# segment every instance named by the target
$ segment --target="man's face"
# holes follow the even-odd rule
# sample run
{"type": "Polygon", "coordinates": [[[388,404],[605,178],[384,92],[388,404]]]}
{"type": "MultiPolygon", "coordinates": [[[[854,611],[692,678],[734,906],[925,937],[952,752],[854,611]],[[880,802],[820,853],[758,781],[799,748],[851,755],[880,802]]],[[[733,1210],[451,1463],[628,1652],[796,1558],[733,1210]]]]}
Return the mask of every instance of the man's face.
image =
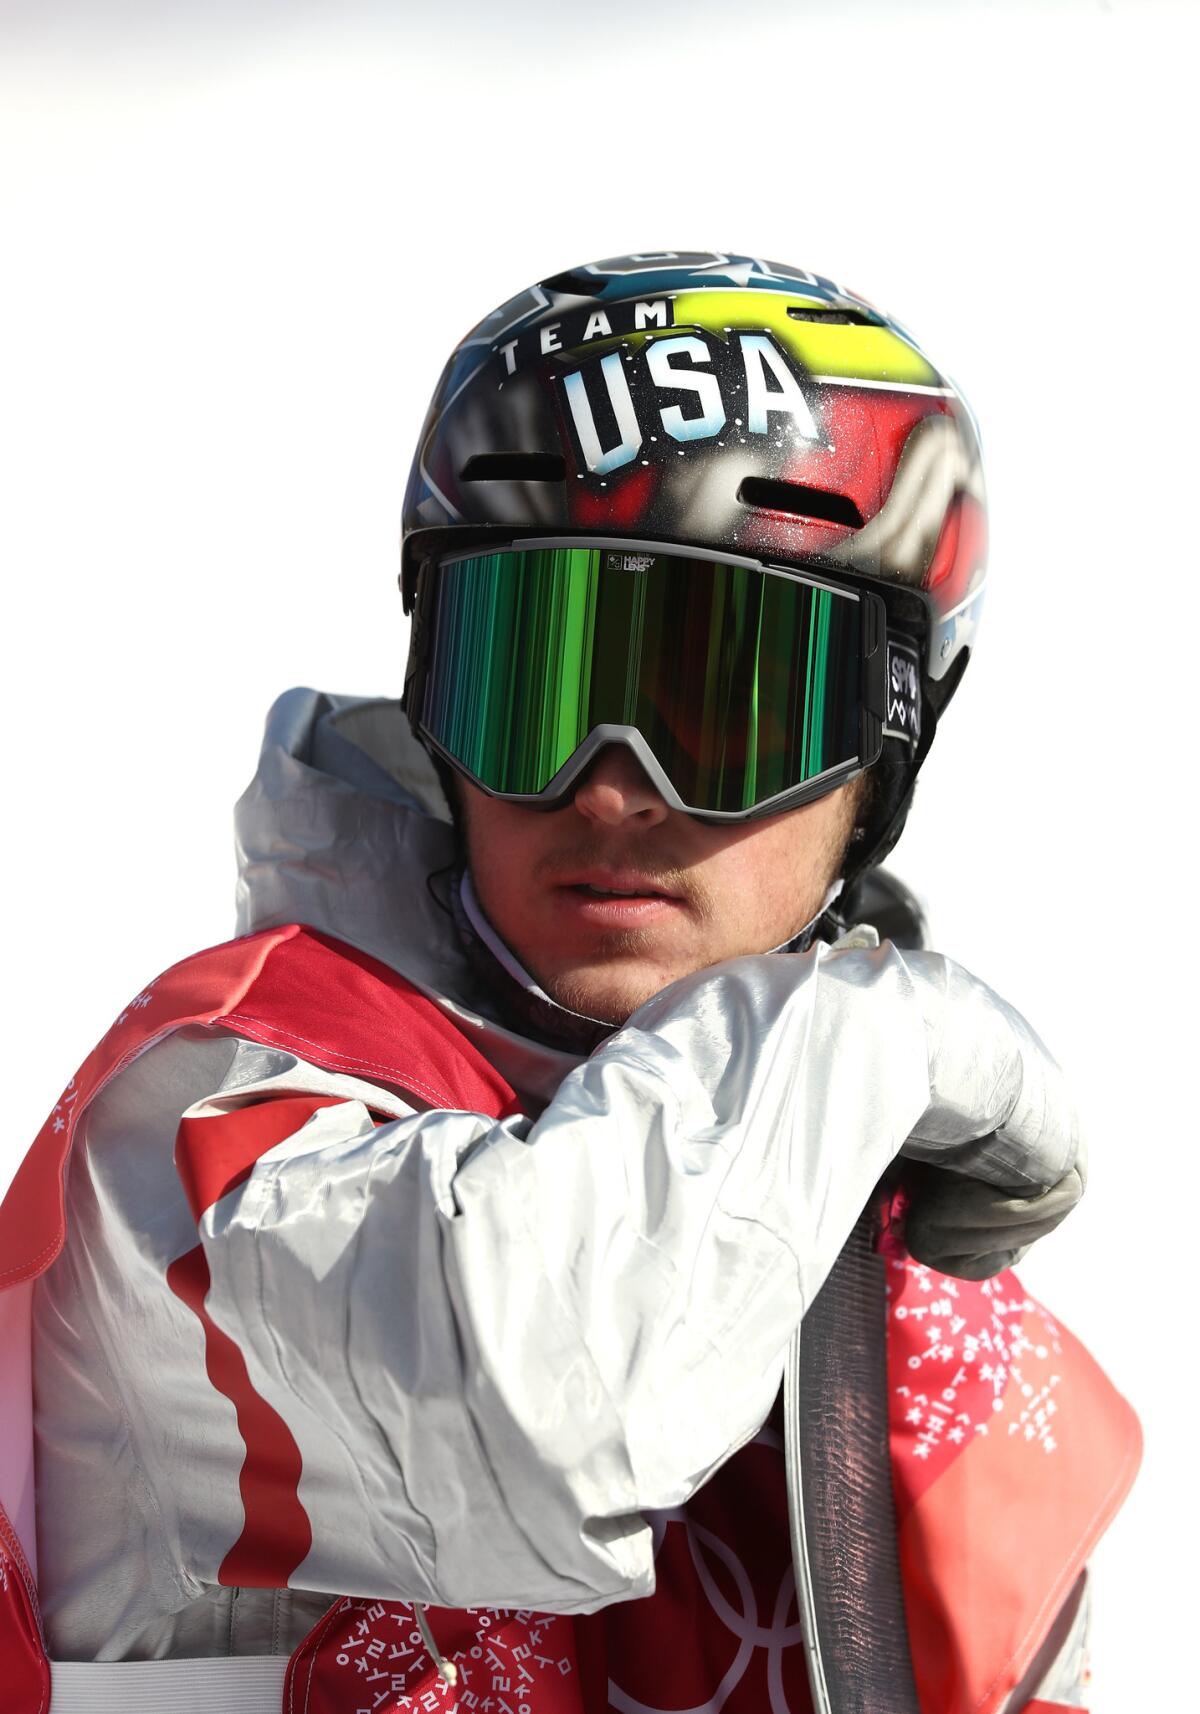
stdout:
{"type": "Polygon", "coordinates": [[[755,821],[722,826],[701,822],[668,807],[630,751],[615,745],[604,748],[565,808],[547,812],[493,799],[461,779],[458,783],[470,872],[477,897],[491,925],[547,993],[562,1005],[609,1023],[620,1024],[641,1004],[677,978],[738,955],[769,951],[795,935],[818,910],[831,880],[839,873],[860,790],[857,780],[803,807],[755,821]]]}

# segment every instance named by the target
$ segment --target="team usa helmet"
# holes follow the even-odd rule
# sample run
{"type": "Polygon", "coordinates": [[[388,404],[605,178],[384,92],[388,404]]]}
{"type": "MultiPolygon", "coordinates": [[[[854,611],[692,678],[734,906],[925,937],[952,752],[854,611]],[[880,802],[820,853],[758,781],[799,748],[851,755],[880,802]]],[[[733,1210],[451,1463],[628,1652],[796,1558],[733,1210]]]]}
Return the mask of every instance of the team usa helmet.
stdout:
{"type": "MultiPolygon", "coordinates": [[[[443,370],[421,434],[404,502],[402,587],[407,609],[416,610],[405,693],[413,723],[442,759],[463,764],[421,714],[438,608],[430,594],[441,565],[489,558],[491,623],[507,565],[494,550],[550,544],[538,560],[536,601],[558,601],[572,548],[609,550],[591,566],[648,565],[666,602],[697,565],[722,578],[723,599],[745,599],[724,585],[745,564],[809,580],[802,623],[816,627],[822,590],[836,621],[843,610],[832,595],[854,592],[864,612],[880,611],[878,707],[864,688],[861,725],[876,741],[856,762],[875,765],[869,813],[851,867],[855,874],[887,853],[903,825],[916,774],[969,655],[986,581],[986,507],[977,428],[962,395],[900,324],[842,285],[805,270],[731,254],[666,252],[607,258],[544,279],[493,311],[462,341],[443,370]]],[[[683,807],[721,814],[769,811],[830,788],[856,771],[855,758],[812,746],[816,717],[805,701],[806,783],[745,785],[745,770],[671,793],[678,771],[651,737],[644,747],[655,782],[683,807]]],[[[537,765],[527,735],[517,771],[499,795],[530,796],[560,755],[537,765]]],[[[837,659],[821,684],[850,682],[837,659]]],[[[488,638],[477,615],[473,660],[488,638]]],[[[645,669],[662,672],[666,645],[645,669]]],[[[573,776],[566,767],[552,777],[560,788],[573,776]]]]}

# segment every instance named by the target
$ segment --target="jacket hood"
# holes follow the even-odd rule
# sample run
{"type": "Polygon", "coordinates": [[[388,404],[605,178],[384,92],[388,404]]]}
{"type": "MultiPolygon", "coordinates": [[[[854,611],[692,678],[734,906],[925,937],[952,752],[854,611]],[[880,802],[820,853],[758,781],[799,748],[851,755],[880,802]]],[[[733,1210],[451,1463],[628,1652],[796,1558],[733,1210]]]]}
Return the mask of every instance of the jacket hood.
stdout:
{"type": "Polygon", "coordinates": [[[396,700],[336,695],[300,687],[280,695],[269,712],[256,775],[235,806],[238,935],[297,921],[354,946],[400,973],[454,1017],[516,1088],[545,1102],[579,1057],[518,1034],[495,1019],[494,1005],[464,951],[446,900],[446,884],[435,894],[432,877],[449,876],[458,855],[449,810],[434,769],[396,700]]]}

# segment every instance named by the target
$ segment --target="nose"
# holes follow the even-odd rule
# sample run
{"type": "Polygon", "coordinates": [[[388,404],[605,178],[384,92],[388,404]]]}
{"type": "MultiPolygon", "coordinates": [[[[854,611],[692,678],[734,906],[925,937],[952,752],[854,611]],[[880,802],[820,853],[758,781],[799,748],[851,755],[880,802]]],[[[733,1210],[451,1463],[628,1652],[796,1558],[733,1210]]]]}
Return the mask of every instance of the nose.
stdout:
{"type": "Polygon", "coordinates": [[[601,751],[573,795],[574,808],[587,819],[609,827],[633,827],[646,830],[664,821],[669,813],[669,808],[631,751],[623,745],[609,743],[601,751]]]}

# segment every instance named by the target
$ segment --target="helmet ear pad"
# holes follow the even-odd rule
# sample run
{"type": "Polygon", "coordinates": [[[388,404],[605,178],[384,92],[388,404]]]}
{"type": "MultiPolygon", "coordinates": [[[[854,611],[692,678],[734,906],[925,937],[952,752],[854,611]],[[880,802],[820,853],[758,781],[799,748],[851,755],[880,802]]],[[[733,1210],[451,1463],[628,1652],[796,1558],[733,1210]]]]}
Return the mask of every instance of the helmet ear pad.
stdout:
{"type": "Polygon", "coordinates": [[[963,649],[944,679],[937,681],[922,677],[921,733],[915,753],[903,739],[885,738],[881,755],[867,772],[871,784],[850,845],[844,880],[844,894],[868,871],[884,861],[899,840],[913,800],[917,776],[933,743],[940,716],[953,695],[969,660],[970,649],[963,649]]]}

